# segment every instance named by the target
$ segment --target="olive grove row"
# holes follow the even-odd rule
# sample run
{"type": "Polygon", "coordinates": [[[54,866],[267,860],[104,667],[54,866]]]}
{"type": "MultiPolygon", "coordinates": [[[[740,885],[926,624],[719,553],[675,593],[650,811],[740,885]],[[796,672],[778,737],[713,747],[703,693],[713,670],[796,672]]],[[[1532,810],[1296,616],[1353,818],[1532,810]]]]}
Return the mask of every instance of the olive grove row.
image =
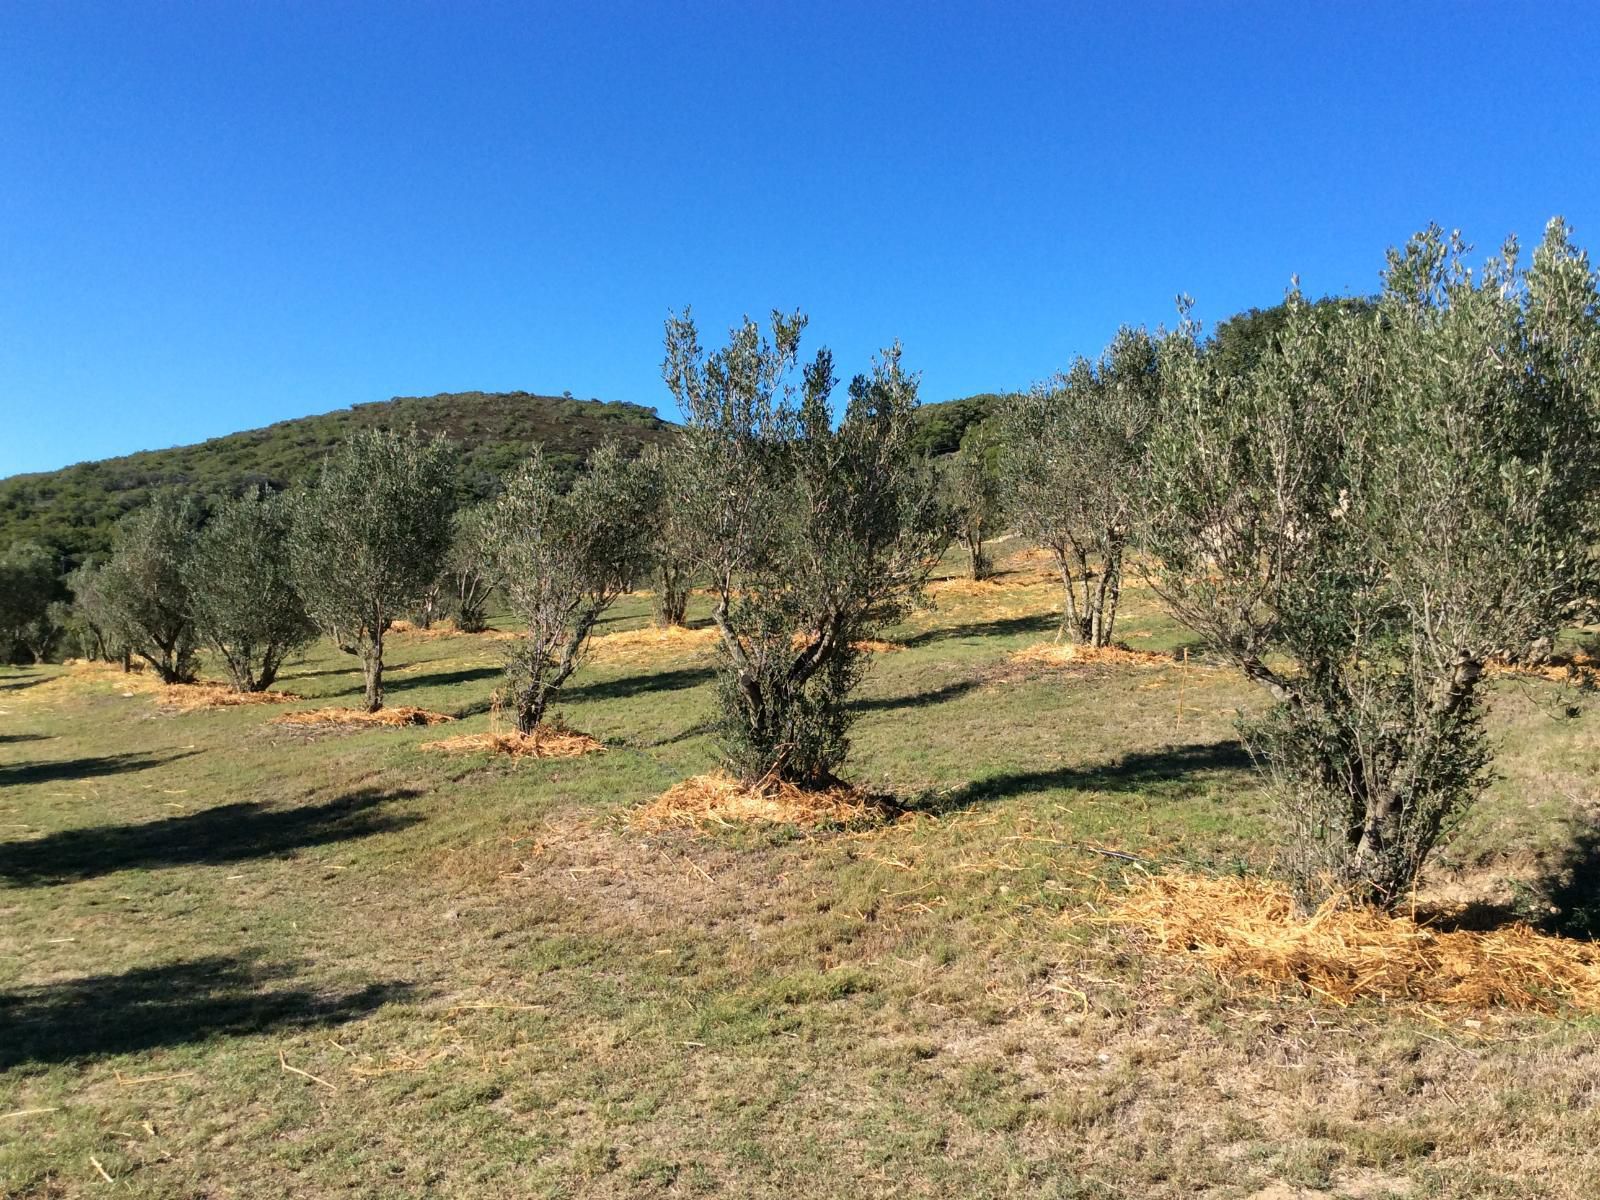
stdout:
{"type": "Polygon", "coordinates": [[[203,522],[197,501],[172,494],[127,518],[111,561],[72,581],[81,618],[108,653],[130,648],[169,679],[191,678],[196,647],[208,645],[240,688],[267,687],[288,653],[321,630],[363,663],[368,707],[382,705],[384,637],[398,617],[437,610],[448,594],[462,629],[483,628],[485,597],[496,589],[521,635],[507,656],[506,703],[530,731],[576,667],[606,607],[652,571],[660,619],[682,622],[691,584],[708,589],[719,640],[718,728],[725,757],[744,780],[830,781],[846,760],[850,694],[865,670],[860,644],[905,616],[953,536],[965,543],[976,575],[1000,521],[1049,552],[1061,576],[1063,636],[1104,646],[1113,639],[1124,572],[1136,571],[1176,617],[1271,696],[1245,733],[1288,819],[1287,849],[1308,892],[1350,888],[1378,903],[1396,903],[1441,835],[1484,785],[1491,754],[1482,724],[1484,667],[1549,647],[1593,595],[1600,400],[1600,308],[1591,264],[1557,220],[1529,258],[1513,242],[1474,272],[1459,241],[1431,229],[1389,255],[1382,291],[1372,302],[1315,305],[1291,291],[1275,336],[1245,363],[1218,351],[1185,310],[1172,331],[1121,330],[1102,354],[1015,398],[937,467],[913,448],[917,385],[895,346],[850,381],[837,418],[835,365],[826,349],[802,361],[803,316],[775,314],[767,332],[748,320],[708,354],[688,314],[667,320],[664,377],[685,419],[674,443],[631,460],[615,446],[601,447],[569,489],[537,452],[484,507],[454,513],[447,444],[410,433],[363,433],[329,459],[316,485],[286,496],[224,501],[203,522]]]}

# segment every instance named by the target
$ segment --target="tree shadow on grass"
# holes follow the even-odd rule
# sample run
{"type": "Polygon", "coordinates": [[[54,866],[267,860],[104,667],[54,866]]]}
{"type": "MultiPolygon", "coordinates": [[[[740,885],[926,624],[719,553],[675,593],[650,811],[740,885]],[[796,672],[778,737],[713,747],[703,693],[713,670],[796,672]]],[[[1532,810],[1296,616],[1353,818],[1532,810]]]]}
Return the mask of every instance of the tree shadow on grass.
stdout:
{"type": "Polygon", "coordinates": [[[426,674],[408,674],[392,680],[386,676],[384,683],[385,695],[421,688],[444,687],[494,678],[503,674],[503,668],[498,666],[477,666],[449,671],[426,674]]]}
{"type": "Polygon", "coordinates": [[[223,805],[189,814],[134,824],[107,825],[62,831],[34,839],[0,843],[0,878],[18,886],[42,886],[84,880],[124,870],[222,864],[290,854],[304,848],[361,838],[410,826],[423,818],[414,814],[395,814],[378,811],[388,804],[422,794],[416,789],[383,790],[368,788],[322,803],[272,809],[255,801],[223,805]]]}
{"type": "Polygon", "coordinates": [[[1419,920],[1441,931],[1489,932],[1513,924],[1528,924],[1546,934],[1586,941],[1600,940],[1600,830],[1583,827],[1574,829],[1569,845],[1533,881],[1516,886],[1510,899],[1475,899],[1464,904],[1446,903],[1435,909],[1425,904],[1418,911],[1419,920]]]}
{"type": "Polygon", "coordinates": [[[48,735],[29,733],[23,734],[0,734],[0,745],[31,741],[52,740],[48,735]]]}
{"type": "Polygon", "coordinates": [[[716,675],[715,667],[703,666],[623,676],[615,679],[589,683],[562,689],[559,700],[596,700],[624,698],[651,693],[691,688],[713,680],[716,675]]]}
{"type": "Polygon", "coordinates": [[[873,697],[852,702],[851,708],[858,713],[928,707],[958,698],[982,686],[984,680],[970,677],[955,680],[934,688],[920,692],[884,697],[873,697]]]}
{"type": "Polygon", "coordinates": [[[197,751],[187,751],[162,757],[142,752],[0,765],[0,787],[56,782],[64,782],[143,770],[168,764],[201,753],[197,751]]]}
{"type": "Polygon", "coordinates": [[[20,1065],[62,1063],[201,1042],[218,1037],[335,1026],[366,1015],[386,1003],[409,998],[415,987],[405,982],[373,983],[349,992],[331,993],[293,982],[297,972],[292,964],[265,964],[249,953],[241,956],[214,956],[0,992],[0,1072],[20,1065]]]}
{"type": "Polygon", "coordinates": [[[40,675],[36,677],[25,677],[10,681],[0,682],[0,691],[17,690],[33,687],[46,682],[50,677],[46,675],[40,675]]]}
{"type": "Polygon", "coordinates": [[[980,639],[1048,633],[1054,634],[1060,627],[1059,617],[1048,614],[1039,614],[1019,617],[1003,618],[952,626],[934,628],[900,639],[900,643],[908,648],[914,648],[952,639],[980,639]]]}
{"type": "Polygon", "coordinates": [[[1185,744],[1126,754],[1103,765],[1061,767],[1048,770],[1000,773],[976,780],[947,793],[933,795],[909,806],[918,811],[941,815],[975,806],[1053,790],[1116,792],[1150,792],[1173,798],[1228,776],[1239,776],[1241,782],[1248,782],[1254,766],[1245,746],[1234,738],[1215,742],[1185,744]]]}

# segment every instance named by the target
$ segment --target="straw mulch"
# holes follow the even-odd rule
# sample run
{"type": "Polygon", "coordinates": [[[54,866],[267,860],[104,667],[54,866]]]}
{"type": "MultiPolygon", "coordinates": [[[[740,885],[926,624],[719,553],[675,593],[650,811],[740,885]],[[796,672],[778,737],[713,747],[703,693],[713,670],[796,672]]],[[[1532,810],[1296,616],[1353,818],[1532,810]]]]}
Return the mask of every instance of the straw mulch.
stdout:
{"type": "Polygon", "coordinates": [[[863,653],[895,653],[903,651],[907,648],[900,643],[878,639],[865,639],[852,642],[852,648],[863,653]]]}
{"type": "Polygon", "coordinates": [[[1502,676],[1545,679],[1553,682],[1592,685],[1600,681],[1600,656],[1581,650],[1571,655],[1554,656],[1540,664],[1491,661],[1485,665],[1485,674],[1502,676]]]}
{"type": "MultiPolygon", "coordinates": [[[[873,654],[901,652],[907,648],[903,644],[891,641],[879,639],[861,639],[850,642],[851,648],[860,653],[873,654]]],[[[796,632],[791,639],[791,645],[796,649],[803,647],[810,641],[808,635],[802,632],[796,632]]]]}
{"type": "Polygon", "coordinates": [[[1305,990],[1342,1006],[1364,1000],[1509,1009],[1545,1013],[1566,1009],[1600,1010],[1600,946],[1541,934],[1522,924],[1487,932],[1433,930],[1408,917],[1331,901],[1309,916],[1297,912],[1287,888],[1270,882],[1166,874],[1141,879],[1104,920],[1144,930],[1159,951],[1276,995],[1305,990]]]}
{"type": "Polygon", "coordinates": [[[716,628],[710,626],[699,628],[646,626],[642,628],[607,634],[593,638],[590,644],[594,658],[615,661],[643,661],[664,656],[688,654],[708,649],[715,644],[719,635],[716,628]]]}
{"type": "Polygon", "coordinates": [[[302,698],[290,693],[274,691],[244,692],[234,690],[223,683],[203,683],[162,685],[157,691],[156,702],[161,709],[179,713],[186,713],[232,707],[293,702],[302,698]]]}
{"type": "Polygon", "coordinates": [[[317,726],[386,726],[390,727],[427,726],[454,721],[450,716],[414,707],[385,708],[371,713],[358,709],[335,707],[288,713],[272,718],[270,723],[278,725],[317,726]]]}
{"type": "Polygon", "coordinates": [[[547,759],[572,758],[605,750],[604,744],[589,735],[561,727],[540,725],[529,735],[493,731],[455,736],[421,744],[421,750],[456,754],[477,753],[503,754],[516,759],[524,758],[547,759]]]}
{"type": "Polygon", "coordinates": [[[828,826],[856,826],[880,823],[894,815],[893,807],[882,798],[841,783],[823,789],[807,789],[782,781],[767,781],[751,787],[720,771],[687,779],[636,810],[629,816],[629,824],[638,831],[649,832],[758,824],[789,824],[809,828],[828,826]]]}
{"type": "Polygon", "coordinates": [[[1145,668],[1159,666],[1172,666],[1175,662],[1171,654],[1136,650],[1120,644],[1107,647],[1096,647],[1074,644],[1043,643],[1022,649],[1011,656],[1013,661],[1057,668],[1094,665],[1127,666],[1145,668]]]}

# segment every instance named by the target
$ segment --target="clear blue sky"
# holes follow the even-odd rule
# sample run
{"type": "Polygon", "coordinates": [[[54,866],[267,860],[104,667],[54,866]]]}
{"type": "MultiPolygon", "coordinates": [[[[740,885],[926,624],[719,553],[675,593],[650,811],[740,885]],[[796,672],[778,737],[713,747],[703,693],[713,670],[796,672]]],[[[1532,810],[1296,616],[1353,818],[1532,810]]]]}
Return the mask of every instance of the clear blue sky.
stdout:
{"type": "Polygon", "coordinates": [[[178,443],[398,394],[517,388],[670,405],[658,374],[666,309],[692,303],[710,341],[743,313],[800,307],[812,314],[810,345],[831,344],[846,376],[897,335],[930,400],[1023,385],[1100,346],[1120,323],[1169,321],[1176,292],[1193,293],[1206,320],[1277,300],[1294,271],[1312,293],[1372,290],[1385,247],[1429,221],[1460,228],[1484,251],[1513,230],[1531,242],[1552,213],[1567,215],[1581,243],[1600,250],[1600,13],[1596,4],[1181,3],[1161,4],[609,4],[77,3],[6,0],[0,25],[0,475],[178,443]]]}

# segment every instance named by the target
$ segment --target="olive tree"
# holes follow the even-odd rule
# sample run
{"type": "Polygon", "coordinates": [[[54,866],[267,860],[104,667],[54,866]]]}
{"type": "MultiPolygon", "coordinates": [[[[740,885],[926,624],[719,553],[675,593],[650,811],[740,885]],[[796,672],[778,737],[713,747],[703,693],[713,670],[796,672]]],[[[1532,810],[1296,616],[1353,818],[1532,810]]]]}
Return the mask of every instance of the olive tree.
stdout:
{"type": "Polygon", "coordinates": [[[969,578],[975,581],[987,579],[992,571],[992,559],[985,547],[985,540],[992,537],[1004,515],[1005,498],[1001,470],[1001,443],[996,423],[985,421],[969,427],[958,450],[946,466],[945,485],[946,501],[953,517],[956,533],[968,552],[969,578]]]}
{"type": "Polygon", "coordinates": [[[1292,293],[1282,334],[1248,374],[1230,374],[1207,354],[1188,320],[1162,345],[1162,406],[1150,440],[1145,536],[1154,585],[1177,615],[1271,693],[1272,707],[1247,730],[1287,815],[1292,863],[1308,898],[1338,892],[1392,907],[1414,883],[1432,847],[1483,788],[1491,752],[1483,730],[1480,683],[1486,661],[1552,633],[1587,575],[1595,530],[1600,333],[1595,275],[1558,220],[1525,268],[1513,240],[1475,276],[1464,264],[1461,243],[1433,228],[1391,254],[1375,311],[1326,319],[1292,293]]]}
{"type": "Polygon", "coordinates": [[[440,575],[451,534],[453,456],[444,437],[427,438],[412,430],[406,434],[379,429],[356,433],[326,459],[316,485],[298,494],[291,505],[290,560],[293,579],[311,617],[342,650],[362,659],[367,712],[383,707],[383,641],[394,620],[413,608],[440,575]]]}
{"type": "Polygon", "coordinates": [[[773,313],[770,340],[750,320],[731,331],[727,346],[709,355],[702,351],[691,315],[667,320],[664,376],[684,415],[683,468],[674,499],[694,535],[691,560],[710,582],[719,639],[719,737],[730,766],[747,783],[773,778],[814,785],[832,779],[848,753],[849,699],[866,666],[859,643],[904,615],[949,537],[946,521],[926,460],[913,448],[917,380],[903,371],[897,345],[850,383],[842,420],[835,426],[830,402],[836,383],[831,355],[821,350],[794,383],[804,316],[773,313]]]}
{"type": "Polygon", "coordinates": [[[289,512],[281,496],[245,496],[222,503],[196,537],[181,570],[197,638],[216,653],[227,670],[234,691],[259,692],[271,686],[288,655],[313,639],[317,631],[291,578],[289,555],[289,512]]]}
{"type": "Polygon", "coordinates": [[[153,668],[164,683],[190,682],[194,679],[197,642],[184,570],[203,514],[196,499],[170,490],[156,493],[148,504],[122,518],[116,528],[111,556],[96,578],[96,592],[111,639],[121,643],[153,668]]]}
{"type": "Polygon", "coordinates": [[[666,447],[651,445],[645,447],[639,458],[638,467],[649,490],[652,543],[651,558],[654,616],[662,628],[685,626],[693,578],[692,557],[693,531],[686,523],[687,514],[679,498],[683,495],[682,474],[687,467],[683,447],[675,443],[666,447]]]}
{"type": "Polygon", "coordinates": [[[131,668],[131,648],[117,633],[112,606],[104,585],[104,564],[90,558],[66,576],[66,583],[72,598],[65,624],[81,655],[92,660],[120,660],[125,671],[131,668]]]}
{"type": "Polygon", "coordinates": [[[1010,517],[1019,532],[1052,554],[1064,594],[1061,635],[1090,646],[1108,646],[1113,640],[1126,552],[1132,529],[1147,438],[1158,400],[1157,342],[1146,331],[1123,328],[1096,362],[1080,358],[1067,372],[1013,399],[1001,410],[1002,458],[1010,517]]]}
{"type": "Polygon", "coordinates": [[[459,510],[453,515],[451,544],[445,559],[444,585],[449,594],[449,602],[454,610],[457,628],[464,632],[479,633],[487,627],[487,604],[496,582],[488,543],[490,507],[481,504],[459,510]]]}
{"type": "Polygon", "coordinates": [[[0,661],[44,661],[59,630],[59,612],[52,608],[62,591],[56,556],[44,547],[32,542],[17,542],[0,559],[0,661]]]}
{"type": "Polygon", "coordinates": [[[563,492],[559,472],[539,449],[511,478],[487,517],[488,553],[510,609],[522,626],[522,635],[507,654],[507,694],[520,734],[532,733],[561,688],[578,667],[595,624],[648,561],[650,534],[648,487],[614,443],[604,443],[592,453],[582,474],[563,492]]]}

